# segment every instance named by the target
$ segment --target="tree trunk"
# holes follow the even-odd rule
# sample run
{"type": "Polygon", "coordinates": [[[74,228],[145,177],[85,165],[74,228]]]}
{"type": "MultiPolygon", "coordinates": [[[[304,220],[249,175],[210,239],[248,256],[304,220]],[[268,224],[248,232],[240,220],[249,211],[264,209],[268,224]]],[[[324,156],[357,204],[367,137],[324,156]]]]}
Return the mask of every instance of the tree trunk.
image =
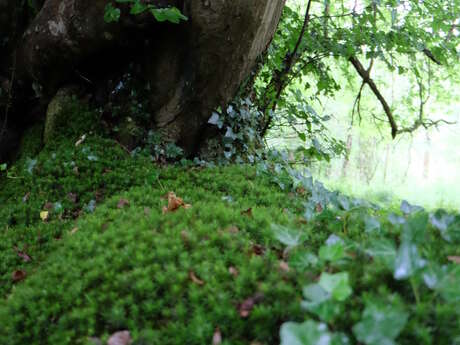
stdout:
{"type": "MultiPolygon", "coordinates": [[[[94,99],[102,105],[113,90],[99,91],[129,71],[136,78],[149,85],[148,106],[152,115],[150,126],[161,131],[169,140],[182,146],[189,155],[194,154],[206,138],[206,126],[212,110],[229,102],[235,95],[240,85],[250,73],[258,56],[266,50],[278,24],[285,0],[262,0],[258,1],[240,0],[167,0],[147,1],[157,7],[176,6],[189,20],[180,24],[157,22],[150,14],[130,15],[128,8],[123,8],[119,22],[107,24],[103,18],[107,0],[46,0],[38,14],[19,37],[14,57],[2,62],[0,77],[14,85],[9,118],[5,118],[4,110],[0,108],[0,129],[3,122],[11,130],[0,138],[0,160],[4,159],[6,144],[18,139],[12,128],[23,129],[33,116],[30,110],[37,104],[46,105],[59,88],[68,84],[83,84],[89,93],[103,95],[94,99]],[[33,104],[29,101],[35,93],[40,99],[33,104]],[[25,101],[30,105],[25,112],[22,106],[25,101]],[[15,78],[10,77],[15,68],[15,78]]],[[[43,106],[37,115],[42,120],[43,106]]],[[[0,18],[0,26],[6,22],[0,18]]],[[[0,4],[10,1],[0,0],[0,4]]]]}

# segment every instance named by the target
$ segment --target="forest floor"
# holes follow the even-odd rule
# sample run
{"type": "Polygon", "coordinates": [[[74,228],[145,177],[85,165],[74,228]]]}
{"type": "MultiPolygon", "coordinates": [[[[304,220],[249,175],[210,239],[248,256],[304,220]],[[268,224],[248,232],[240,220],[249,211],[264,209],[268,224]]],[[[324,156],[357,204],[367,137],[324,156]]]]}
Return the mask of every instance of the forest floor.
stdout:
{"type": "Polygon", "coordinates": [[[0,344],[129,344],[172,344],[341,344],[460,344],[460,251],[460,219],[441,210],[433,214],[405,203],[398,209],[382,209],[338,196],[339,206],[321,203],[318,191],[298,186],[290,190],[280,188],[273,177],[255,166],[237,165],[204,168],[188,164],[159,167],[144,155],[132,156],[112,140],[90,135],[78,145],[67,139],[57,140],[40,151],[31,144],[14,166],[0,176],[0,344]],[[314,217],[305,215],[305,206],[313,200],[316,204],[314,217]]]}

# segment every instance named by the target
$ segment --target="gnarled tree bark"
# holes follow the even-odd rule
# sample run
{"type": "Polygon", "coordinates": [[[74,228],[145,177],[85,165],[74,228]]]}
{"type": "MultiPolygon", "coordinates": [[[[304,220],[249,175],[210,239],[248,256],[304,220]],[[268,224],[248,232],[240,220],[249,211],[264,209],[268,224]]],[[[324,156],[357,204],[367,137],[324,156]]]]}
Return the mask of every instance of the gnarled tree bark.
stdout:
{"type": "MultiPolygon", "coordinates": [[[[179,25],[158,22],[148,13],[134,17],[124,8],[119,22],[107,24],[103,19],[106,0],[46,0],[40,10],[15,43],[15,53],[16,79],[12,81],[8,73],[12,68],[12,58],[2,62],[1,75],[9,83],[14,82],[13,99],[8,128],[23,128],[32,116],[22,106],[32,94],[32,86],[44,105],[64,84],[79,82],[96,94],[97,85],[107,85],[109,80],[122,73],[128,64],[134,62],[140,66],[138,76],[148,82],[152,90],[149,98],[152,115],[152,127],[159,129],[172,141],[183,147],[188,154],[195,153],[204,139],[203,134],[212,109],[224,105],[234,97],[240,85],[249,74],[258,56],[265,51],[273,36],[286,0],[168,0],[146,1],[158,7],[177,6],[190,20],[179,25]]],[[[0,141],[0,160],[7,155],[5,136],[0,141]]],[[[5,121],[0,112],[0,123],[5,121]]]]}

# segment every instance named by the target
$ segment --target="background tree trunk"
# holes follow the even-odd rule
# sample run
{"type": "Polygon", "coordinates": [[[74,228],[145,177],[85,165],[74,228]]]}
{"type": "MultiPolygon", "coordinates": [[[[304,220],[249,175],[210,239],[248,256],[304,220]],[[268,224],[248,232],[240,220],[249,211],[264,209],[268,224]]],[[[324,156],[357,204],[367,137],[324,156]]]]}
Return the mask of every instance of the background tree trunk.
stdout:
{"type": "MultiPolygon", "coordinates": [[[[238,0],[177,0],[149,1],[158,7],[177,6],[189,20],[180,24],[159,23],[150,14],[131,16],[127,8],[122,8],[122,16],[118,22],[108,24],[103,21],[106,0],[46,0],[32,22],[17,37],[15,54],[2,61],[0,76],[8,83],[14,83],[13,93],[9,118],[5,119],[4,112],[1,108],[0,124],[7,122],[8,133],[0,138],[0,161],[6,157],[12,141],[17,142],[17,131],[25,127],[33,119],[43,120],[45,106],[61,86],[73,83],[81,84],[93,97],[92,101],[104,105],[113,89],[107,88],[129,71],[133,76],[149,86],[150,91],[148,107],[152,115],[150,127],[161,130],[167,139],[182,146],[189,155],[194,154],[206,138],[206,126],[212,110],[229,102],[235,95],[240,85],[250,73],[258,56],[266,50],[275,32],[284,4],[284,0],[262,0],[258,1],[238,0]],[[15,79],[10,78],[15,68],[15,79]],[[26,101],[27,109],[22,106],[26,101]]],[[[9,19],[0,18],[0,26],[4,27],[9,19]]],[[[11,5],[10,1],[0,0],[0,7],[6,4],[11,5]]]]}

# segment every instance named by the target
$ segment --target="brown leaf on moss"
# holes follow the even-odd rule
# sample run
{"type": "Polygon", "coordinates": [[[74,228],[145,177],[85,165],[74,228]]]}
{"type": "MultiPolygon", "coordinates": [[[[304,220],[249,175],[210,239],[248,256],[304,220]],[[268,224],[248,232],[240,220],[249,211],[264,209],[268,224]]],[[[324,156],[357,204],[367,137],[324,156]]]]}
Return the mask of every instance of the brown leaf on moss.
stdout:
{"type": "Polygon", "coordinates": [[[15,246],[14,249],[19,257],[23,259],[24,262],[30,262],[32,260],[30,256],[24,251],[19,250],[19,248],[15,246]]]}
{"type": "Polygon", "coordinates": [[[253,207],[249,208],[248,209],[241,212],[241,216],[242,215],[252,218],[253,214],[252,212],[252,208],[253,207]]]}
{"type": "Polygon", "coordinates": [[[265,251],[265,248],[261,245],[257,244],[253,244],[252,248],[252,252],[251,254],[259,256],[263,255],[265,251]]]}
{"type": "Polygon", "coordinates": [[[448,256],[448,260],[451,262],[458,264],[460,264],[460,256],[448,256]]]}
{"type": "Polygon", "coordinates": [[[212,344],[213,345],[218,345],[222,344],[222,335],[220,329],[217,327],[215,330],[213,337],[212,344]]]}
{"type": "Polygon", "coordinates": [[[77,203],[78,197],[76,193],[73,193],[71,192],[67,194],[67,199],[74,204],[77,203]]]}
{"type": "Polygon", "coordinates": [[[78,232],[79,228],[78,230],[78,227],[74,227],[70,232],[71,235],[73,235],[78,232]]]}
{"type": "Polygon", "coordinates": [[[319,202],[316,206],[316,210],[318,213],[322,213],[323,209],[323,207],[319,202]]]}
{"type": "Polygon", "coordinates": [[[12,277],[13,282],[16,283],[21,281],[25,279],[27,275],[27,273],[23,270],[17,270],[13,272],[12,277]]]}
{"type": "Polygon", "coordinates": [[[198,285],[202,286],[206,283],[205,282],[198,278],[192,270],[189,274],[189,278],[193,281],[192,282],[198,285]]]}
{"type": "Polygon", "coordinates": [[[27,192],[24,196],[22,200],[23,200],[24,204],[25,203],[29,200],[31,193],[29,192],[27,192]]]}
{"type": "Polygon", "coordinates": [[[130,202],[128,200],[124,199],[120,199],[117,205],[118,210],[119,209],[122,209],[129,206],[130,204],[130,202]]]}
{"type": "Polygon", "coordinates": [[[175,196],[177,195],[173,192],[169,192],[168,195],[168,206],[163,207],[163,214],[165,214],[169,212],[174,212],[178,210],[180,208],[188,209],[192,207],[190,204],[186,204],[183,200],[182,198],[175,196]]]}
{"type": "Polygon", "coordinates": [[[238,309],[240,316],[244,318],[248,317],[255,306],[256,305],[260,303],[264,299],[264,295],[263,294],[259,292],[243,301],[238,307],[238,309]]]}
{"type": "Polygon", "coordinates": [[[131,332],[124,330],[126,331],[120,331],[115,333],[108,339],[107,344],[108,345],[129,345],[132,343],[132,339],[130,333],[131,332]]]}
{"type": "Polygon", "coordinates": [[[232,276],[236,278],[239,274],[239,272],[235,267],[231,266],[230,268],[229,266],[229,272],[232,276]]]}
{"type": "Polygon", "coordinates": [[[281,271],[288,273],[290,270],[290,268],[287,262],[283,261],[280,261],[279,263],[279,267],[281,271]]]}

